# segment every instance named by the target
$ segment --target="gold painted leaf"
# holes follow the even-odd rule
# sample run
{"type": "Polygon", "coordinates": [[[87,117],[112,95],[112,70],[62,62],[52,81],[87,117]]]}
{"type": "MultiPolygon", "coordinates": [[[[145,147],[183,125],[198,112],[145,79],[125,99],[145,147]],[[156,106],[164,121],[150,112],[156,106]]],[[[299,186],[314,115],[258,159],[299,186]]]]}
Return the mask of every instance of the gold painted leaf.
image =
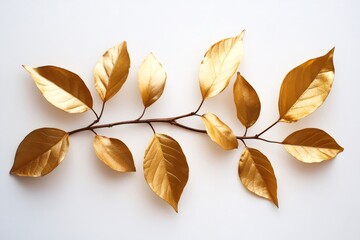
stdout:
{"type": "Polygon", "coordinates": [[[130,64],[130,58],[127,49],[127,45],[126,40],[118,45],[108,49],[98,61],[95,67],[94,73],[94,77],[95,87],[101,98],[105,102],[115,95],[119,91],[126,80],[129,72],[130,64]]]}
{"type": "Polygon", "coordinates": [[[243,42],[244,30],[238,36],[221,40],[210,47],[210,48],[206,53],[201,63],[200,69],[199,76],[200,87],[203,99],[206,99],[217,95],[223,91],[227,86],[232,77],[235,73],[242,59],[243,55],[243,42]]]}
{"type": "Polygon", "coordinates": [[[153,53],[150,53],[145,59],[140,66],[138,73],[138,79],[139,87],[143,103],[145,107],[148,107],[154,103],[158,99],[159,99],[163,92],[165,85],[167,76],[165,71],[163,67],[159,61],[155,57],[153,53]]]}
{"type": "Polygon", "coordinates": [[[49,173],[57,167],[64,158],[69,146],[69,134],[59,129],[51,128],[41,128],[33,131],[26,136],[20,144],[17,149],[13,166],[10,172],[12,174],[20,176],[37,177],[43,176],[49,173]]]}
{"type": "Polygon", "coordinates": [[[129,149],[123,142],[119,140],[114,138],[110,138],[103,136],[96,135],[94,139],[93,145],[96,154],[99,159],[112,169],[116,171],[123,172],[134,172],[136,171],[134,163],[133,157],[129,149]]]}
{"type": "Polygon", "coordinates": [[[188,180],[189,170],[185,155],[176,140],[164,134],[155,134],[148,147],[145,153],[143,166],[145,178],[151,189],[160,197],[171,205],[177,213],[178,211],[178,203],[184,188],[188,180]]]}
{"type": "Polygon", "coordinates": [[[232,130],[223,122],[215,115],[211,113],[207,113],[203,115],[202,116],[202,121],[204,122],[206,129],[207,133],[211,139],[215,142],[221,147],[226,150],[230,150],[234,149],[238,147],[238,142],[232,130]]]}
{"type": "Polygon", "coordinates": [[[330,91],[334,80],[334,69],[333,60],[334,48],[323,56],[309,60],[290,71],[285,77],[280,90],[279,105],[280,121],[291,123],[305,117],[314,111],[324,102],[330,91]]]}
{"type": "Polygon", "coordinates": [[[236,107],[237,112],[237,116],[241,123],[247,128],[251,127],[257,120],[260,114],[261,106],[260,100],[255,90],[238,71],[237,78],[234,84],[233,92],[234,96],[234,100],[236,107]]]}
{"type": "Polygon", "coordinates": [[[277,182],[274,171],[272,167],[270,162],[264,154],[257,150],[252,148],[245,148],[245,149],[240,159],[238,173],[241,181],[246,188],[250,191],[259,196],[272,201],[278,208],[277,189],[277,182]]]}
{"type": "Polygon", "coordinates": [[[92,97],[88,89],[85,84],[79,76],[74,73],[69,71],[65,69],[54,66],[43,66],[35,68],[27,66],[23,67],[28,71],[45,98],[52,104],[58,108],[70,113],[79,113],[84,112],[92,108],[93,104],[92,97]]]}
{"type": "Polygon", "coordinates": [[[307,128],[295,132],[288,136],[282,143],[287,151],[294,157],[299,160],[306,163],[310,163],[321,162],[325,160],[329,160],[336,157],[338,154],[344,150],[333,138],[321,129],[311,128],[307,128]]]}

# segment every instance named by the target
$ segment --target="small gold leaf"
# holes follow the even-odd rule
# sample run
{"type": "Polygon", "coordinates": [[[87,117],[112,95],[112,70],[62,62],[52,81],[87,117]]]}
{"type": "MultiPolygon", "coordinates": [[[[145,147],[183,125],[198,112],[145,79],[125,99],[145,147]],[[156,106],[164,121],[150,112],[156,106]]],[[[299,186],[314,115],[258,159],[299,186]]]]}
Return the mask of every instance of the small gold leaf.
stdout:
{"type": "Polygon", "coordinates": [[[53,66],[44,66],[36,68],[32,68],[28,66],[23,67],[28,71],[45,98],[52,104],[58,108],[70,113],[79,113],[84,112],[92,108],[93,105],[93,101],[90,93],[84,82],[82,80],[78,75],[65,69],[53,66]]]}
{"type": "Polygon", "coordinates": [[[56,168],[64,158],[69,146],[69,134],[61,130],[53,128],[42,128],[33,131],[26,136],[20,144],[16,152],[14,163],[10,173],[16,175],[21,176],[38,177],[46,175],[56,168]]]}
{"type": "Polygon", "coordinates": [[[204,122],[206,129],[207,133],[211,139],[224,149],[226,150],[230,150],[234,149],[238,147],[238,142],[232,130],[223,122],[215,115],[211,113],[207,113],[203,115],[202,116],[202,121],[204,122]]]}
{"type": "Polygon", "coordinates": [[[247,128],[251,127],[257,120],[260,114],[261,106],[259,98],[255,90],[238,71],[236,81],[234,84],[233,92],[234,96],[234,100],[236,107],[237,112],[237,116],[241,123],[247,128]]]}
{"type": "Polygon", "coordinates": [[[176,140],[164,134],[155,134],[148,147],[145,153],[143,166],[145,178],[151,189],[160,197],[171,205],[177,213],[178,211],[178,203],[184,188],[188,180],[189,170],[185,155],[176,140]]]}
{"type": "Polygon", "coordinates": [[[299,160],[306,163],[310,163],[321,162],[325,160],[329,160],[336,157],[338,154],[344,150],[341,146],[339,146],[335,140],[329,135],[321,129],[311,128],[307,128],[295,132],[288,136],[282,143],[287,151],[294,157],[299,160]]]}
{"type": "Polygon", "coordinates": [[[206,53],[201,63],[200,69],[199,76],[200,87],[203,99],[206,99],[217,95],[223,91],[227,86],[232,77],[235,73],[242,59],[243,53],[243,42],[244,30],[238,36],[221,40],[210,47],[210,48],[206,53]]]}
{"type": "Polygon", "coordinates": [[[159,99],[163,92],[165,85],[167,76],[165,71],[163,67],[159,61],[155,57],[151,52],[145,59],[140,66],[138,73],[138,81],[141,95],[144,106],[148,107],[152,104],[158,99],[159,99]]]}
{"type": "Polygon", "coordinates": [[[129,72],[130,64],[130,58],[127,49],[127,45],[126,40],[118,45],[108,49],[98,61],[95,67],[94,74],[95,87],[101,98],[105,102],[115,95],[119,91],[126,80],[129,72]]]}
{"type": "Polygon", "coordinates": [[[123,172],[134,172],[136,171],[134,163],[133,157],[129,149],[123,142],[119,140],[114,138],[110,138],[103,136],[96,135],[94,139],[93,145],[96,154],[99,159],[112,169],[116,171],[123,172]]]}
{"type": "Polygon", "coordinates": [[[267,199],[271,201],[278,207],[277,190],[277,181],[272,167],[270,162],[267,157],[257,150],[252,148],[245,148],[245,149],[240,159],[238,173],[241,181],[246,188],[250,191],[259,196],[267,199]]]}
{"type": "Polygon", "coordinates": [[[333,61],[334,47],[326,55],[306,61],[306,62],[291,70],[284,79],[280,90],[279,105],[280,121],[292,123],[310,114],[314,111],[324,102],[330,91],[334,80],[334,68],[333,61]]]}

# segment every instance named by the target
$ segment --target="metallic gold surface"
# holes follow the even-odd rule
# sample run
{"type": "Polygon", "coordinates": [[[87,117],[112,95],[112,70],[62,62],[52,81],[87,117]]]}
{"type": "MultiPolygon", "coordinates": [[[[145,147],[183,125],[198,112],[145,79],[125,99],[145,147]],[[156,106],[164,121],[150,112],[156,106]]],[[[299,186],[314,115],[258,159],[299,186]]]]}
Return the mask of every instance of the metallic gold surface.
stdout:
{"type": "Polygon", "coordinates": [[[259,196],[267,199],[271,201],[278,207],[277,190],[277,181],[272,167],[270,162],[267,157],[257,150],[252,148],[245,148],[245,149],[240,159],[238,173],[241,181],[246,188],[250,191],[259,196]]]}
{"type": "Polygon", "coordinates": [[[26,136],[20,144],[17,149],[13,166],[10,172],[12,174],[20,176],[37,177],[43,176],[49,173],[57,167],[64,158],[69,146],[69,134],[59,129],[51,128],[41,128],[33,131],[26,136]]]}
{"type": "Polygon", "coordinates": [[[58,108],[70,113],[79,113],[84,112],[92,108],[93,102],[91,95],[87,87],[80,77],[74,73],[62,68],[57,67],[53,66],[44,66],[36,68],[32,68],[28,66],[23,67],[28,71],[45,98],[52,104],[58,108]]]}
{"type": "Polygon", "coordinates": [[[199,75],[199,79],[200,87],[203,99],[207,99],[216,95],[223,91],[227,86],[232,77],[235,73],[242,59],[243,55],[243,42],[244,30],[238,36],[231,38],[224,39],[214,44],[210,48],[206,53],[201,63],[199,75]]]}
{"type": "Polygon", "coordinates": [[[94,77],[95,87],[101,98],[105,102],[115,95],[119,91],[126,80],[129,72],[130,64],[130,58],[127,49],[127,45],[126,40],[118,45],[113,47],[106,51],[103,55],[98,61],[95,67],[94,73],[94,77]]]}
{"type": "Polygon", "coordinates": [[[113,138],[109,138],[104,136],[96,135],[94,139],[93,146],[96,154],[99,159],[112,169],[116,171],[123,172],[134,172],[136,171],[134,163],[133,157],[128,147],[121,141],[117,139],[113,138]]]}
{"type": "Polygon", "coordinates": [[[284,79],[280,90],[279,105],[280,121],[287,122],[294,122],[310,114],[314,111],[324,102],[330,91],[334,80],[334,68],[333,61],[334,47],[326,55],[309,60],[306,62],[291,70],[284,79]]]}
{"type": "Polygon", "coordinates": [[[171,205],[177,213],[178,211],[178,203],[184,188],[188,180],[189,170],[186,158],[179,144],[172,138],[163,134],[155,134],[148,147],[145,153],[143,166],[145,178],[151,189],[160,197],[171,205]]]}
{"type": "Polygon", "coordinates": [[[329,160],[336,157],[338,154],[344,150],[333,138],[321,129],[311,128],[307,128],[295,132],[288,136],[282,143],[287,151],[294,157],[299,160],[306,163],[310,163],[321,162],[325,160],[329,160]]]}
{"type": "Polygon", "coordinates": [[[234,100],[237,112],[237,116],[241,123],[247,128],[251,127],[257,120],[260,114],[261,107],[260,100],[255,90],[246,80],[238,71],[237,78],[234,84],[233,91],[234,96],[234,100]]]}
{"type": "Polygon", "coordinates": [[[238,147],[238,142],[235,135],[232,130],[215,115],[211,113],[207,113],[203,115],[202,116],[202,121],[204,122],[206,129],[207,133],[211,139],[215,142],[221,147],[226,150],[230,150],[234,149],[238,147]]]}
{"type": "Polygon", "coordinates": [[[138,73],[138,82],[141,95],[144,106],[148,107],[152,104],[158,99],[159,99],[163,92],[165,85],[167,76],[165,71],[163,67],[159,61],[155,57],[153,53],[150,53],[144,60],[140,66],[138,73]]]}

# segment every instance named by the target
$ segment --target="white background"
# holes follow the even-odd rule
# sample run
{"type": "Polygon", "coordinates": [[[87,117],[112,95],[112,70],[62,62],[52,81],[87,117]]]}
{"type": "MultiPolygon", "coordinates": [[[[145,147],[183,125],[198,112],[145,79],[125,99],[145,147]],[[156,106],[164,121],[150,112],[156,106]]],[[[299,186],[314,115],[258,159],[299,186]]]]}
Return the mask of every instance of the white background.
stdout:
{"type": "MultiPolygon", "coordinates": [[[[358,1],[209,1],[196,2],[144,1],[3,1],[0,8],[0,72],[1,80],[0,111],[1,145],[0,178],[0,239],[236,239],[360,239],[359,219],[360,215],[359,109],[360,6],[358,1]],[[28,132],[41,127],[56,127],[69,131],[91,122],[95,116],[90,113],[71,115],[55,108],[44,99],[29,76],[21,66],[57,65],[78,73],[89,87],[95,101],[95,109],[99,109],[101,102],[93,86],[92,74],[95,63],[105,50],[126,39],[132,63],[129,78],[119,93],[107,104],[102,123],[135,118],[141,113],[142,105],[137,87],[136,74],[142,59],[152,50],[167,70],[168,79],[164,94],[158,102],[149,108],[145,117],[163,117],[177,115],[193,111],[200,102],[200,94],[197,76],[202,56],[210,45],[223,38],[236,35],[245,28],[245,58],[239,69],[257,91],[262,101],[262,113],[256,125],[250,129],[250,135],[260,131],[278,118],[277,105],[279,88],[283,78],[288,71],[308,59],[322,55],[336,45],[335,58],[336,75],[332,91],[325,103],[315,113],[295,124],[280,124],[264,135],[269,139],[281,140],[293,131],[307,127],[322,128],[335,138],[345,149],[336,159],[325,163],[309,165],[293,159],[281,146],[251,141],[248,145],[259,148],[272,162],[278,181],[279,210],[270,202],[252,195],[242,186],[237,175],[238,160],[244,147],[228,152],[222,150],[205,136],[159,124],[154,125],[157,131],[168,134],[178,140],[187,156],[191,175],[180,201],[178,215],[149,189],[143,177],[142,157],[153,134],[148,126],[126,126],[98,131],[101,134],[122,139],[133,151],[137,173],[121,174],[111,171],[95,157],[92,147],[93,133],[86,132],[71,136],[70,149],[64,161],[48,176],[36,179],[15,177],[8,174],[18,145],[28,132]]],[[[245,131],[235,117],[231,83],[227,90],[206,102],[200,113],[214,112],[240,135],[245,131]]],[[[202,127],[200,120],[195,118],[185,122],[197,127],[202,127]]]]}

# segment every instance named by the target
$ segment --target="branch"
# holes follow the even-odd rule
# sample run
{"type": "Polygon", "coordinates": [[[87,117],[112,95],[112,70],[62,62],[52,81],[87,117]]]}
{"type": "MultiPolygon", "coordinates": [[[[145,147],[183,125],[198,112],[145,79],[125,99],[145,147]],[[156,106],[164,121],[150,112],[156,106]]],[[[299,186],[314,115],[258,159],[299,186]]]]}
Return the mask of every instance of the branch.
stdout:
{"type": "MultiPolygon", "coordinates": [[[[132,124],[148,124],[152,129],[155,134],[155,131],[152,125],[154,123],[167,123],[180,128],[185,129],[189,131],[205,134],[207,134],[206,130],[194,128],[177,122],[176,120],[192,116],[197,115],[194,111],[190,113],[170,118],[159,118],[141,119],[139,118],[134,120],[124,121],[117,122],[113,123],[97,125],[92,125],[74,130],[69,132],[69,135],[84,131],[94,131],[96,129],[106,128],[110,128],[116,126],[132,124]]],[[[281,144],[280,142],[264,139],[259,136],[268,130],[275,125],[278,121],[267,128],[259,134],[252,136],[236,136],[237,139],[243,142],[246,147],[245,140],[257,140],[264,141],[270,143],[274,143],[281,144]]]]}

